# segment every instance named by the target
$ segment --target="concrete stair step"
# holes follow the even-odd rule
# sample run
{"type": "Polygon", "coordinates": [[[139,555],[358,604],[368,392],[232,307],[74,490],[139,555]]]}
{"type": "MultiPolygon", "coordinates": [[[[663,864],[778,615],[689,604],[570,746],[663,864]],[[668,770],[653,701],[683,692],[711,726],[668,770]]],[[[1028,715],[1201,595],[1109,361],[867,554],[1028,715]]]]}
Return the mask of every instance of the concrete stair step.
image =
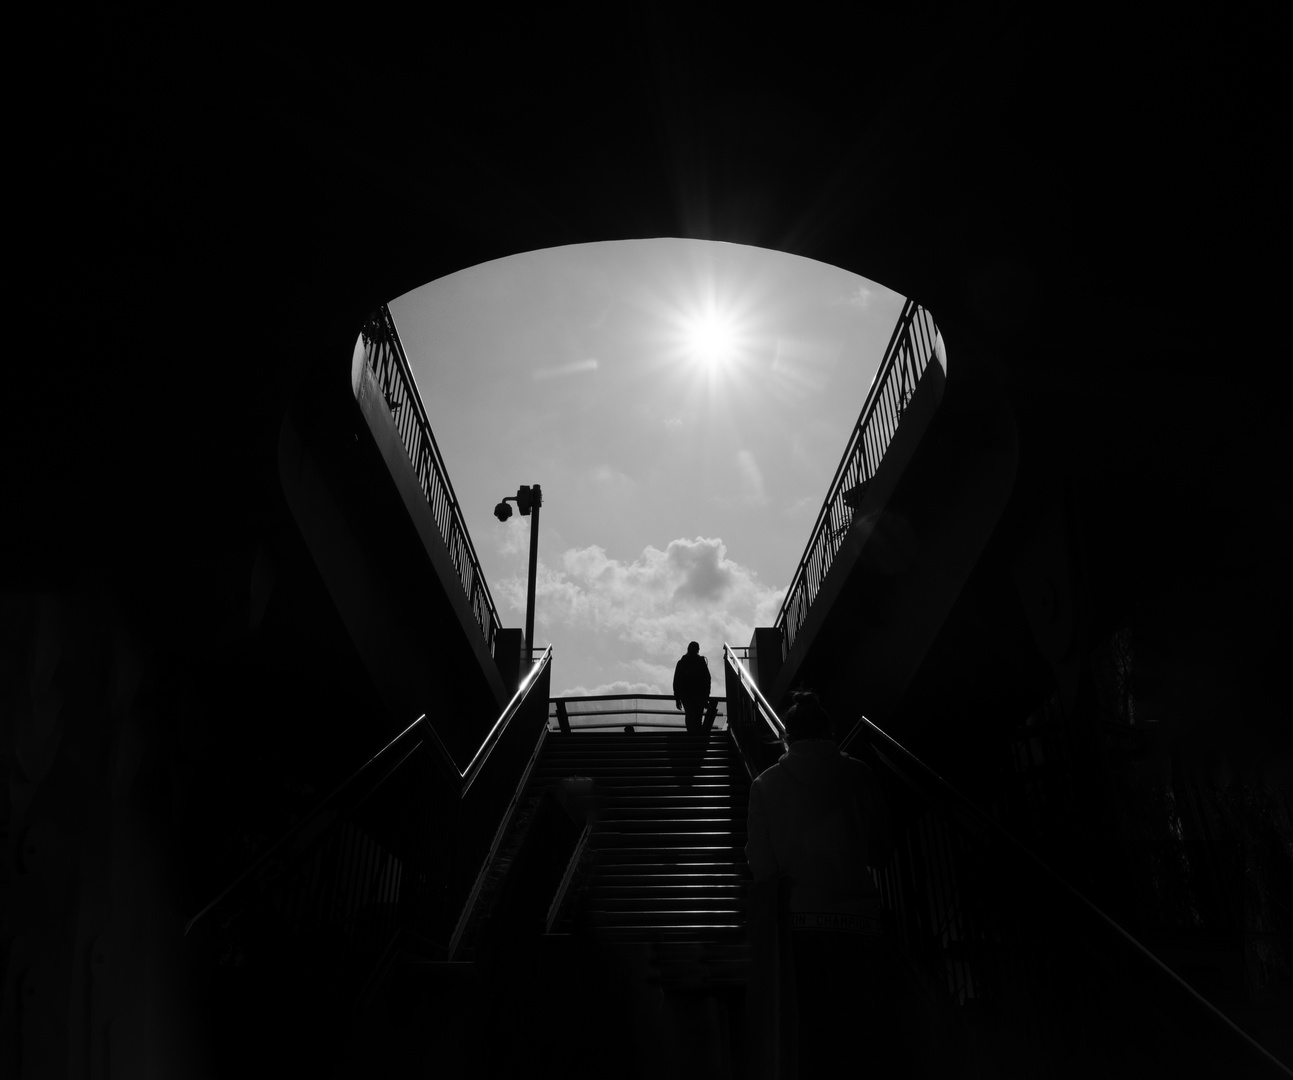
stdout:
{"type": "Polygon", "coordinates": [[[603,884],[635,888],[679,886],[722,887],[736,886],[744,888],[748,883],[740,868],[732,864],[692,868],[654,864],[621,863],[608,866],[599,866],[599,881],[590,884],[590,888],[603,884]]]}
{"type": "Polygon", "coordinates": [[[587,910],[605,913],[620,912],[635,915],[639,913],[668,913],[679,912],[695,914],[702,913],[707,917],[721,913],[727,915],[744,914],[746,906],[737,902],[737,897],[730,895],[717,897],[703,896],[680,897],[656,895],[641,895],[625,897],[609,897],[603,894],[589,896],[586,900],[587,910]]]}
{"type": "Polygon", "coordinates": [[[692,793],[628,793],[617,793],[606,802],[617,810],[628,810],[636,808],[666,809],[670,808],[727,811],[747,811],[748,799],[729,793],[706,792],[698,794],[692,793]]]}
{"type": "Polygon", "coordinates": [[[578,925],[601,941],[633,944],[670,942],[689,951],[669,958],[665,981],[739,984],[743,979],[745,902],[748,875],[744,860],[748,791],[745,774],[729,735],[718,731],[705,736],[620,731],[550,736],[530,781],[536,793],[568,776],[591,776],[600,799],[599,817],[589,840],[594,859],[561,923],[566,930],[578,925]],[[727,954],[697,951],[725,942],[727,954]]]}
{"type": "Polygon", "coordinates": [[[699,835],[723,834],[729,837],[732,843],[739,841],[743,847],[747,831],[745,818],[732,815],[713,815],[690,817],[668,814],[634,814],[624,815],[604,811],[596,827],[598,833],[608,834],[612,833],[631,834],[656,831],[680,835],[692,833],[699,835]]]}
{"type": "Polygon", "coordinates": [[[629,846],[596,851],[596,865],[599,873],[623,867],[632,867],[637,873],[650,873],[660,870],[683,874],[710,873],[745,873],[745,861],[737,858],[729,846],[698,848],[694,850],[675,848],[660,848],[658,854],[649,849],[629,846]]]}
{"type": "Polygon", "coordinates": [[[594,937],[603,944],[618,944],[652,946],[665,942],[684,944],[699,944],[727,935],[738,937],[744,934],[744,926],[733,925],[729,926],[608,926],[590,928],[594,937]]]}
{"type": "Polygon", "coordinates": [[[741,926],[744,921],[744,913],[736,909],[627,909],[605,910],[589,908],[585,917],[593,926],[627,926],[638,927],[657,926],[674,928],[697,928],[719,926],[741,926]]]}
{"type": "Polygon", "coordinates": [[[679,782],[692,782],[699,776],[723,778],[730,783],[737,772],[727,762],[710,760],[693,763],[647,763],[635,761],[616,761],[594,762],[584,760],[573,762],[555,762],[537,763],[531,776],[558,780],[570,776],[605,776],[608,780],[637,775],[650,778],[654,781],[669,779],[679,782]]]}
{"type": "Polygon", "coordinates": [[[650,901],[658,898],[667,899],[680,898],[715,900],[733,904],[742,899],[745,891],[740,883],[722,880],[699,882],[683,880],[661,880],[634,876],[634,880],[614,879],[590,886],[587,893],[590,900],[607,901],[620,899],[650,901]]]}

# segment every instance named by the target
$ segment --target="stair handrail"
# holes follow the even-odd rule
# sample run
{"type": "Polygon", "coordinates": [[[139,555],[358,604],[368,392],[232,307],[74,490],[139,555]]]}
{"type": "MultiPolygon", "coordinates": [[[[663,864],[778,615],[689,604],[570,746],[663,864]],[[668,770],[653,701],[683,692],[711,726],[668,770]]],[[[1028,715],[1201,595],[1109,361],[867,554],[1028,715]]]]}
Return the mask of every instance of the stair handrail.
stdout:
{"type": "Polygon", "coordinates": [[[250,880],[258,876],[276,857],[285,852],[300,853],[323,834],[337,816],[336,808],[345,795],[353,793],[358,787],[361,779],[369,781],[365,787],[375,787],[422,745],[422,730],[429,727],[424,713],[361,766],[254,859],[240,874],[213,899],[187,921],[182,936],[187,936],[195,925],[250,880]]]}
{"type": "Polygon", "coordinates": [[[592,822],[586,822],[568,861],[562,878],[550,903],[546,917],[544,934],[551,934],[564,908],[569,890],[578,869],[579,864],[591,840],[593,829],[592,822]]]}
{"type": "Polygon", "coordinates": [[[863,714],[839,745],[843,751],[861,734],[867,734],[879,761],[920,796],[945,808],[965,827],[986,844],[990,836],[1000,842],[1076,901],[1161,973],[1165,975],[1216,1020],[1244,1042],[1248,1049],[1289,1075],[1293,1075],[1288,1068],[1156,955],[1140,940],[977,805],[922,760],[863,714]],[[889,749],[925,782],[915,779],[874,744],[878,741],[889,749]]]}
{"type": "Polygon", "coordinates": [[[465,768],[460,770],[436,732],[428,725],[431,743],[451,779],[456,779],[459,785],[459,798],[464,798],[513,719],[541,674],[551,663],[553,646],[548,644],[533,663],[530,671],[522,680],[517,690],[465,768]]]}
{"type": "Polygon", "coordinates": [[[373,372],[391,413],[420,486],[437,525],[488,648],[492,651],[501,623],[426,412],[388,304],[383,304],[371,314],[361,330],[365,365],[373,372]]]}
{"type": "Polygon", "coordinates": [[[544,668],[551,663],[552,648],[550,644],[545,649],[464,770],[459,770],[425,714],[421,715],[287,830],[212,900],[187,921],[182,935],[187,937],[196,924],[248,882],[257,878],[274,859],[283,853],[300,854],[309,846],[321,838],[338,816],[337,807],[349,796],[361,797],[358,792],[372,790],[386,779],[425,742],[433,749],[446,773],[458,781],[456,795],[460,801],[465,796],[544,668]]]}
{"type": "Polygon", "coordinates": [[[865,485],[871,480],[890,444],[915,387],[933,359],[944,351],[940,335],[932,314],[909,298],[904,304],[846,447],[775,621],[781,632],[783,660],[788,654],[851,524],[865,485]]]}
{"type": "Polygon", "coordinates": [[[725,641],[723,647],[724,662],[731,666],[743,685],[749,692],[756,706],[756,712],[776,738],[784,743],[786,730],[779,716],[761,692],[748,670],[737,656],[735,650],[725,641]]]}
{"type": "Polygon", "coordinates": [[[744,664],[730,645],[723,642],[724,676],[727,692],[727,727],[729,735],[740,757],[748,778],[752,782],[779,754],[774,753],[776,747],[786,748],[785,727],[777,713],[761,692],[744,664]],[[741,695],[752,704],[753,719],[747,720],[741,695]]]}
{"type": "MultiPolygon", "coordinates": [[[[839,745],[844,751],[864,732],[871,738],[871,748],[880,762],[921,797],[941,807],[969,833],[987,846],[991,837],[1003,842],[1014,853],[1022,855],[1025,863],[1074,899],[1157,970],[1241,1042],[1248,1051],[1286,1075],[1293,1076],[1291,1070],[1159,958],[1135,936],[1032,851],[1005,828],[913,753],[863,714],[839,745]],[[878,741],[909,767],[907,772],[877,746],[878,741]]],[[[770,719],[777,716],[748,673],[725,642],[724,659],[756,706],[756,710],[770,729],[784,734],[784,726],[777,718],[774,726],[770,719]]],[[[730,704],[728,725],[740,709],[730,704]]]]}

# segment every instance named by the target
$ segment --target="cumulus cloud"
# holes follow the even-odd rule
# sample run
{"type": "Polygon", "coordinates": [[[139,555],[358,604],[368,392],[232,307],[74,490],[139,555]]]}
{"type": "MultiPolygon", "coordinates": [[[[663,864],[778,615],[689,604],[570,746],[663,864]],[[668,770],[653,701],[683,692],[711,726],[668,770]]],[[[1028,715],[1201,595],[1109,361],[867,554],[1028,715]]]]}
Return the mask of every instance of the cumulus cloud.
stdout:
{"type": "MultiPolygon", "coordinates": [[[[637,678],[623,680],[634,687],[655,686],[654,692],[669,693],[673,665],[690,640],[698,640],[714,665],[723,641],[742,646],[750,640],[754,627],[772,625],[785,591],[762,583],[755,572],[728,557],[725,543],[719,538],[674,539],[663,550],[650,545],[631,562],[610,558],[600,546],[567,549],[556,567],[540,562],[536,587],[536,626],[556,644],[608,634],[636,648],[639,658],[631,665],[637,678]]],[[[525,609],[525,580],[516,577],[500,582],[496,591],[517,610],[525,609]]],[[[588,691],[608,694],[614,690],[588,691]]]]}
{"type": "Polygon", "coordinates": [[[509,556],[528,551],[529,543],[529,518],[515,513],[503,524],[501,530],[496,528],[490,531],[495,540],[497,548],[502,554],[509,556]]]}
{"type": "Polygon", "coordinates": [[[617,680],[612,682],[602,683],[590,688],[581,684],[564,688],[551,696],[558,697],[577,697],[611,695],[625,696],[655,694],[666,692],[659,689],[659,683],[632,682],[625,680],[617,680]]]}

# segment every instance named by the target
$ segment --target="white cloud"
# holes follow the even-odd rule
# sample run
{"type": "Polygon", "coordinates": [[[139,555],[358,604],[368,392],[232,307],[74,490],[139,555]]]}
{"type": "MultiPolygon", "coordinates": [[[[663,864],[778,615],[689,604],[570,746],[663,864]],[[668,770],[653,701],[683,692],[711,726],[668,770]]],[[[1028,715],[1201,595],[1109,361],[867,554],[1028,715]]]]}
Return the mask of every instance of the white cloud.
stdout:
{"type": "Polygon", "coordinates": [[[657,663],[639,657],[634,659],[629,666],[638,673],[640,680],[651,679],[651,684],[662,688],[657,692],[664,693],[672,693],[672,679],[676,658],[669,658],[665,663],[657,663]]]}
{"type": "MultiPolygon", "coordinates": [[[[502,555],[511,556],[528,551],[530,530],[530,518],[521,516],[514,511],[512,517],[503,523],[501,533],[496,529],[490,531],[496,539],[496,548],[502,555]]],[[[522,595],[522,604],[525,602],[522,595]]]]}
{"type": "Polygon", "coordinates": [[[625,680],[617,680],[612,682],[599,684],[591,688],[580,685],[564,688],[551,696],[556,697],[576,697],[610,695],[618,695],[622,696],[656,694],[668,692],[660,689],[657,683],[632,682],[625,680]]]}
{"type": "MultiPolygon", "coordinates": [[[[672,677],[676,657],[662,663],[654,662],[639,657],[627,662],[621,661],[618,666],[629,670],[629,677],[604,681],[589,689],[582,683],[564,690],[555,696],[656,694],[668,694],[672,692],[672,677]]],[[[719,674],[715,671],[716,681],[719,674]]]]}
{"type": "MultiPolygon", "coordinates": [[[[558,568],[540,562],[536,590],[536,638],[540,631],[556,645],[608,635],[636,650],[637,658],[627,664],[638,677],[626,683],[664,687],[653,692],[669,693],[673,666],[691,639],[700,641],[717,680],[721,675],[721,648],[723,640],[735,645],[747,645],[755,626],[772,626],[785,591],[762,584],[753,571],[728,558],[725,544],[718,538],[673,539],[664,550],[649,546],[632,562],[613,559],[598,545],[566,550],[558,568]]],[[[525,580],[515,577],[499,582],[496,592],[517,610],[525,609],[525,580]]]]}
{"type": "Polygon", "coordinates": [[[864,284],[858,284],[855,289],[842,298],[841,303],[863,310],[867,309],[875,293],[864,284]]]}

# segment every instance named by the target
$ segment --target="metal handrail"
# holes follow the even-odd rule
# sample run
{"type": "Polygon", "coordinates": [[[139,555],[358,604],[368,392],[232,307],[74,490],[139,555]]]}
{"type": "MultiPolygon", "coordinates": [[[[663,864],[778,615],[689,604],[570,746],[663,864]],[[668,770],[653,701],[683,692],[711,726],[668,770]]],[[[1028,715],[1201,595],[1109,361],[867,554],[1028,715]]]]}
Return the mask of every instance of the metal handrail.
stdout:
{"type": "Polygon", "coordinates": [[[760,691],[748,671],[737,656],[735,650],[724,641],[723,650],[725,663],[729,664],[740,680],[743,687],[747,689],[755,703],[758,714],[775,737],[784,742],[786,730],[775,710],[760,691]]]}
{"type": "MultiPolygon", "coordinates": [[[[551,698],[552,702],[561,701],[593,701],[646,700],[675,701],[674,694],[655,694],[642,692],[638,693],[594,695],[565,695],[551,698]]],[[[722,701],[722,695],[709,694],[711,699],[716,697],[722,701]]]]}
{"type": "Polygon", "coordinates": [[[489,732],[465,769],[459,769],[436,732],[428,727],[432,745],[445,768],[460,783],[459,798],[465,797],[512,719],[517,713],[532,687],[544,669],[551,664],[553,647],[549,644],[544,649],[489,732]]]}
{"type": "Polygon", "coordinates": [[[808,542],[774,624],[781,630],[783,658],[787,657],[858,509],[861,497],[888,448],[917,383],[940,348],[938,329],[930,313],[910,300],[906,300],[859,417],[810,534],[808,542]]]}
{"type": "MultiPolygon", "coordinates": [[[[1233,1036],[1237,1036],[1247,1051],[1286,1075],[1293,1076],[1293,1072],[1161,960],[1131,933],[1053,869],[991,817],[920,759],[863,715],[840,744],[843,751],[861,734],[867,734],[878,761],[926,801],[940,808],[967,833],[986,847],[992,847],[992,841],[1003,842],[1006,848],[1052,884],[1096,918],[1097,922],[1133,948],[1134,952],[1177,987],[1233,1036]],[[892,758],[876,746],[877,741],[891,752],[892,758]]],[[[725,648],[725,660],[765,722],[776,715],[731,650],[725,648]]],[[[740,710],[734,707],[731,711],[735,716],[740,710]]]]}
{"type": "Polygon", "coordinates": [[[787,748],[785,727],[776,711],[759,690],[752,677],[731,646],[724,642],[724,673],[728,702],[727,730],[751,782],[778,756],[774,749],[779,746],[783,751],[787,748]]]}
{"type": "MultiPolygon", "coordinates": [[[[671,694],[630,693],[597,695],[567,695],[550,698],[549,724],[555,720],[562,731],[569,732],[570,721],[578,721],[578,730],[610,729],[618,727],[631,717],[647,727],[670,729],[683,727],[683,715],[675,707],[676,698],[671,694]],[[610,722],[588,723],[589,718],[612,717],[620,719],[610,722]],[[645,707],[614,707],[617,702],[644,703],[645,707]],[[605,704],[605,708],[584,709],[583,703],[605,704]],[[576,702],[579,706],[576,711],[565,712],[566,706],[576,702]],[[649,707],[656,702],[663,706],[658,708],[649,707]],[[666,717],[675,722],[656,719],[666,717]]],[[[726,710],[726,696],[712,693],[707,696],[707,707],[715,713],[715,723],[719,710],[726,710]]]]}
{"type": "Polygon", "coordinates": [[[356,788],[361,777],[371,780],[370,789],[391,773],[422,745],[422,739],[416,737],[423,725],[429,728],[424,713],[366,762],[264,851],[239,875],[209,903],[187,921],[183,933],[186,937],[196,924],[245,883],[257,875],[278,856],[284,852],[299,853],[320,836],[330,823],[337,818],[336,806],[345,794],[356,788]]]}
{"type": "MultiPolygon", "coordinates": [[[[639,694],[624,695],[566,696],[551,699],[551,704],[574,702],[610,702],[627,700],[644,701],[656,701],[672,703],[676,700],[673,695],[639,694]]],[[[611,708],[605,709],[583,709],[570,715],[580,718],[607,715],[627,715],[630,710],[611,708]]],[[[666,715],[673,717],[680,715],[676,708],[639,708],[630,711],[635,715],[666,715]]],[[[706,701],[722,703],[726,700],[724,696],[711,694],[706,701]]]]}
{"type": "MultiPolygon", "coordinates": [[[[450,962],[456,960],[472,918],[490,868],[511,826],[545,742],[548,733],[546,723],[539,729],[539,735],[522,771],[481,865],[449,942],[447,953],[450,962]]],[[[550,663],[552,647],[548,646],[500,719],[500,723],[505,727],[509,711],[515,712],[529,688],[545,666],[550,663]]],[[[492,750],[492,744],[487,750],[483,744],[484,757],[479,751],[466,772],[459,775],[464,778],[463,794],[467,790],[492,750]],[[466,779],[468,772],[472,773],[470,779],[466,779]]],[[[501,737],[502,730],[497,723],[495,727],[501,737]]]]}
{"type": "Polygon", "coordinates": [[[1052,868],[1010,832],[910,751],[863,715],[840,744],[840,749],[845,750],[859,734],[865,732],[872,742],[877,758],[895,775],[922,797],[932,802],[940,803],[964,826],[982,842],[989,846],[989,837],[1002,843],[1080,905],[1189,996],[1266,1061],[1287,1072],[1287,1067],[1256,1041],[1156,955],[1133,934],[1052,868]],[[916,780],[874,745],[877,740],[899,756],[921,778],[916,780]]]}
{"type": "Polygon", "coordinates": [[[500,621],[449,477],[416,386],[416,382],[387,304],[373,312],[361,331],[365,364],[372,371],[400,435],[424,496],[439,529],[474,616],[492,653],[500,621]]]}
{"type": "Polygon", "coordinates": [[[196,924],[246,883],[258,876],[281,854],[302,854],[308,846],[318,840],[338,816],[338,805],[349,795],[364,797],[410,758],[424,742],[434,750],[444,769],[459,780],[457,799],[463,799],[542,670],[550,663],[552,647],[548,646],[482,743],[465,770],[459,770],[424,713],[366,762],[269,847],[210,902],[187,921],[183,932],[186,937],[196,924]]]}
{"type": "Polygon", "coordinates": [[[570,886],[578,869],[579,863],[591,839],[593,829],[592,822],[587,822],[584,827],[566,866],[562,879],[549,905],[545,923],[545,934],[551,934],[564,908],[570,886]]]}

